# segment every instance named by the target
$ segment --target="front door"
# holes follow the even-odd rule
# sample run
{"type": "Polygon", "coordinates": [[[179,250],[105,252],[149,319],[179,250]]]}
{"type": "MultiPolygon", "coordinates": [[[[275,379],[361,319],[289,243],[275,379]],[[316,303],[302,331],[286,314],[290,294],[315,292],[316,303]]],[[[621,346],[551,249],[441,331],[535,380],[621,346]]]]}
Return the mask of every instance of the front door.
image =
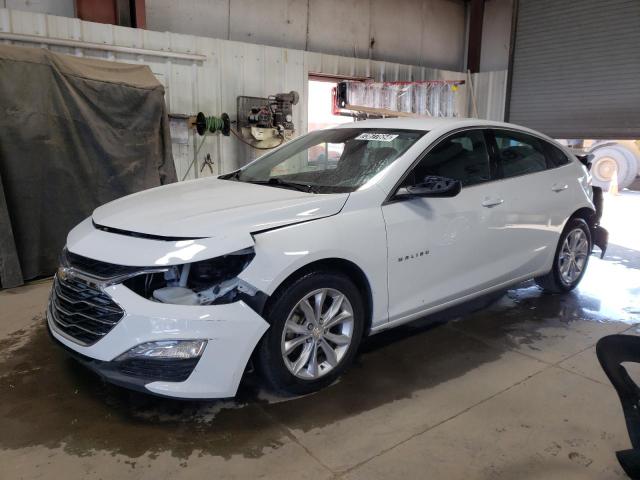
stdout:
{"type": "Polygon", "coordinates": [[[494,172],[487,149],[484,130],[472,129],[455,133],[441,141],[425,155],[407,176],[399,188],[413,184],[428,175],[437,175],[460,180],[463,186],[458,196],[431,198],[415,197],[393,198],[382,207],[387,232],[388,252],[389,320],[394,321],[415,316],[428,309],[491,286],[503,274],[492,266],[501,254],[499,241],[505,216],[498,214],[503,205],[501,199],[495,195],[493,178],[494,172]]]}

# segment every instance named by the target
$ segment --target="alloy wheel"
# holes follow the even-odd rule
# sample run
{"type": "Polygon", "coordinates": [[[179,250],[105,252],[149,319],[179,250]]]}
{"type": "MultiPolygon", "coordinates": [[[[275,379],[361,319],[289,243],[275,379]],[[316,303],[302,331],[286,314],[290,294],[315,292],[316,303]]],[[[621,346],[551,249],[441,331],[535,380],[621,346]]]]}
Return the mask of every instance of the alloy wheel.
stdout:
{"type": "Polygon", "coordinates": [[[323,288],[311,292],[301,299],[291,311],[284,325],[281,342],[281,351],[284,362],[289,371],[296,377],[307,380],[312,380],[322,377],[331,371],[339,364],[346,354],[352,342],[354,329],[354,317],[352,305],[344,294],[337,290],[329,288],[323,288]]]}
{"type": "Polygon", "coordinates": [[[565,285],[570,285],[578,279],[585,267],[587,261],[589,246],[589,241],[584,231],[580,227],[569,232],[563,243],[561,251],[557,261],[561,279],[565,285]]]}

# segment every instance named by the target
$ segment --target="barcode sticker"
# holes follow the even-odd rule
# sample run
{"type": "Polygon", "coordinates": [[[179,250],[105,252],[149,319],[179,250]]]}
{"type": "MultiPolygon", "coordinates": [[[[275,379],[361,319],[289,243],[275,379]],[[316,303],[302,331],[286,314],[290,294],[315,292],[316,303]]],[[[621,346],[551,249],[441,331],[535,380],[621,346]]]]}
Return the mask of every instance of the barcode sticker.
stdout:
{"type": "Polygon", "coordinates": [[[386,142],[390,142],[399,136],[396,134],[372,133],[363,133],[354,139],[357,140],[375,141],[386,142]]]}

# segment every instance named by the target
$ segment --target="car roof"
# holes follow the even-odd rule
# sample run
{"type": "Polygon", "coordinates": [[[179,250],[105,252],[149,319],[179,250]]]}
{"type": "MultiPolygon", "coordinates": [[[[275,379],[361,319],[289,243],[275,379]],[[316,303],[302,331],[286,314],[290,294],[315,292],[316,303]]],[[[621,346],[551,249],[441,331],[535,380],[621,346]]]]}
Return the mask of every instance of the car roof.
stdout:
{"type": "Polygon", "coordinates": [[[355,123],[345,123],[334,128],[372,128],[412,130],[419,130],[432,132],[435,131],[444,133],[450,130],[466,127],[487,127],[485,128],[497,127],[515,129],[536,134],[551,140],[550,138],[543,134],[525,127],[509,123],[487,120],[472,118],[419,118],[404,117],[400,118],[390,118],[359,121],[355,123]]]}

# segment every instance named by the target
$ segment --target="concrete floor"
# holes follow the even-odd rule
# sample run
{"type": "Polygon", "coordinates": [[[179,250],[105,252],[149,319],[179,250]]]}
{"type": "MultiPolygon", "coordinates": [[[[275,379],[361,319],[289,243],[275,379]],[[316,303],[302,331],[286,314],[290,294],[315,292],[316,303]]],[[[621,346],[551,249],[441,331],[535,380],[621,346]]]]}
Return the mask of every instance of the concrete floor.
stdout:
{"type": "Polygon", "coordinates": [[[67,358],[47,337],[42,315],[51,283],[47,281],[0,293],[0,478],[156,478],[344,478],[517,479],[624,478],[613,452],[630,446],[618,398],[597,363],[593,344],[604,335],[622,332],[635,333],[640,319],[640,233],[629,228],[629,216],[612,214],[639,211],[640,195],[628,194],[611,199],[605,224],[612,229],[612,246],[605,260],[593,258],[579,290],[566,296],[545,296],[529,282],[493,300],[486,308],[455,317],[456,311],[440,317],[451,321],[434,326],[424,321],[372,337],[364,345],[355,365],[339,383],[317,394],[284,401],[261,392],[249,378],[235,402],[179,402],[132,394],[104,383],[67,358]]]}

